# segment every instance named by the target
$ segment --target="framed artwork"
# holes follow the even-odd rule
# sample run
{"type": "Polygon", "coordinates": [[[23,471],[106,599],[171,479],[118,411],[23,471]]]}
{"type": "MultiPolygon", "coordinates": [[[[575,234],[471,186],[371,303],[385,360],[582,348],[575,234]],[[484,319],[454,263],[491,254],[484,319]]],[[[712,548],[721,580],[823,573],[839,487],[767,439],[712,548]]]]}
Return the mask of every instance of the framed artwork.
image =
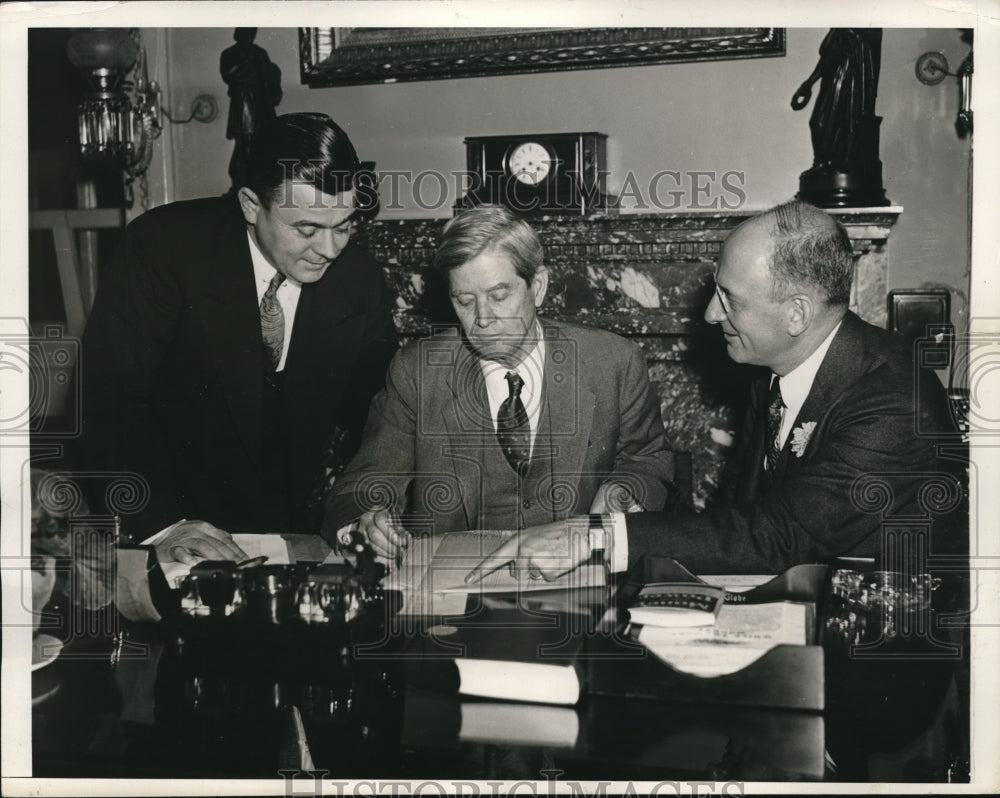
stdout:
{"type": "Polygon", "coordinates": [[[785,54],[784,28],[299,28],[301,82],[309,86],[321,87],[440,79],[711,60],[781,56],[785,54]]]}

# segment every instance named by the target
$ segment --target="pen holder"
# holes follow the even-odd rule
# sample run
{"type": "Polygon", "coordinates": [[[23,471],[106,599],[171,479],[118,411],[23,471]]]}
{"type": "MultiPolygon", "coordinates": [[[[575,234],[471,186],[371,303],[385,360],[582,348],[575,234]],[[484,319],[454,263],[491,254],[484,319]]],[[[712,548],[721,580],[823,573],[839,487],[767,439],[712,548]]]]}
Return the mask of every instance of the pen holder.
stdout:
{"type": "Polygon", "coordinates": [[[190,573],[182,582],[182,605],[187,606],[190,613],[199,615],[222,616],[231,614],[238,601],[237,594],[237,572],[235,563],[228,561],[203,561],[192,566],[190,573]]]}

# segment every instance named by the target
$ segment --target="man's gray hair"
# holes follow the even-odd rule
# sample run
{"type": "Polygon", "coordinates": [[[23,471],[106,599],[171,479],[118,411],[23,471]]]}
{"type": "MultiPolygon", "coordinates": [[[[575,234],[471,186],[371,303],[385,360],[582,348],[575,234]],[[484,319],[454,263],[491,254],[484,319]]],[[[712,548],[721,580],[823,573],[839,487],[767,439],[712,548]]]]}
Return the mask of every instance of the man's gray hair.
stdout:
{"type": "Polygon", "coordinates": [[[831,306],[848,306],[854,274],[855,259],[850,239],[844,227],[834,218],[820,209],[799,200],[793,200],[774,207],[763,214],[772,224],[770,231],[773,242],[770,267],[773,297],[780,300],[787,297],[799,289],[812,288],[831,306]]]}

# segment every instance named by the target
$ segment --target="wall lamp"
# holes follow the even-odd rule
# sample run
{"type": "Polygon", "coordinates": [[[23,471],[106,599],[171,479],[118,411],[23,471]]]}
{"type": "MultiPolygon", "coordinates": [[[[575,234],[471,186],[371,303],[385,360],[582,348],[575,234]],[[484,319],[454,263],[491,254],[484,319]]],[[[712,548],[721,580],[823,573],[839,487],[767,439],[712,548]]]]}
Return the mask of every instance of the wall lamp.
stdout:
{"type": "Polygon", "coordinates": [[[938,85],[949,76],[958,78],[960,91],[959,110],[956,121],[956,129],[960,137],[965,138],[973,129],[972,91],[973,59],[971,31],[963,34],[963,41],[970,43],[970,51],[963,60],[955,73],[949,71],[949,63],[944,53],[933,51],[925,52],[916,61],[915,72],[917,79],[926,85],[938,85]]]}
{"type": "Polygon", "coordinates": [[[189,117],[175,120],[161,104],[161,91],[157,82],[148,79],[145,51],[139,29],[111,28],[80,29],[70,36],[66,50],[71,63],[87,76],[91,89],[83,98],[78,108],[80,154],[83,160],[90,163],[112,159],[119,161],[125,174],[126,189],[147,170],[152,156],[152,143],[162,133],[162,117],[173,123],[182,124],[194,121],[209,123],[216,118],[218,111],[216,100],[209,94],[198,95],[192,103],[189,117]]]}

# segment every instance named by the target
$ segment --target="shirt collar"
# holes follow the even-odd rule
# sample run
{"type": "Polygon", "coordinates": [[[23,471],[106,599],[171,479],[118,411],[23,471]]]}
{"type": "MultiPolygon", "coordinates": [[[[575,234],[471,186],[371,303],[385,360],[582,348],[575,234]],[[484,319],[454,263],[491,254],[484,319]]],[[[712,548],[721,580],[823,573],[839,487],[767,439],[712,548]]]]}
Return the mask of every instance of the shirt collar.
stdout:
{"type": "Polygon", "coordinates": [[[839,322],[817,348],[798,366],[780,379],[781,397],[793,420],[804,403],[811,389],[817,373],[833,340],[843,322],[839,322]]]}
{"type": "MultiPolygon", "coordinates": [[[[251,258],[254,271],[255,282],[259,285],[262,283],[266,286],[273,278],[278,271],[267,259],[257,244],[253,236],[248,229],[247,233],[250,249],[251,258]]],[[[301,287],[301,284],[286,275],[285,279],[281,286],[291,286],[297,288],[301,287]]]]}
{"type": "Polygon", "coordinates": [[[544,375],[544,367],[546,348],[541,328],[536,319],[536,344],[516,366],[508,367],[495,361],[480,359],[479,363],[491,400],[499,397],[500,401],[507,396],[508,387],[504,376],[509,372],[517,372],[523,381],[522,395],[526,397],[526,407],[540,398],[544,375]]]}

